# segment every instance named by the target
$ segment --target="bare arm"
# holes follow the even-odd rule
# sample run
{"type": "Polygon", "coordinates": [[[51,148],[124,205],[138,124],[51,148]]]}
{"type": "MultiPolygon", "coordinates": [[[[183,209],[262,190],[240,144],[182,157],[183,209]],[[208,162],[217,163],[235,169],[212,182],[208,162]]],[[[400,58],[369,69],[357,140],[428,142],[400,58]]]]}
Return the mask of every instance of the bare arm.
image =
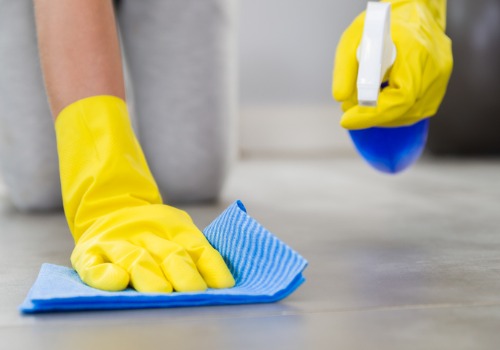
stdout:
{"type": "Polygon", "coordinates": [[[34,0],[39,49],[46,88],[52,113],[55,119],[62,109],[71,103],[86,97],[98,95],[112,95],[125,99],[125,92],[121,56],[112,2],[111,0],[34,0]]]}

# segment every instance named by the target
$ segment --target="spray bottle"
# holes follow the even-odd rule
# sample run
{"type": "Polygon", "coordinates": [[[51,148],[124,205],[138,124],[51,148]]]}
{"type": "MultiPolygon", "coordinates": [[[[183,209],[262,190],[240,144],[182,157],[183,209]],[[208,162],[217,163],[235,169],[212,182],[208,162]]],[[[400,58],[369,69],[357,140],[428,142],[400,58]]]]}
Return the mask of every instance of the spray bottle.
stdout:
{"type": "MultiPolygon", "coordinates": [[[[397,52],[391,37],[390,17],[391,7],[390,3],[369,2],[367,8],[362,40],[357,53],[359,65],[357,81],[358,101],[359,105],[376,107],[380,90],[389,84],[383,80],[396,59],[397,52]]],[[[379,171],[392,174],[401,172],[416,162],[422,153],[427,139],[429,120],[428,118],[409,126],[393,127],[374,127],[366,129],[349,131],[352,140],[360,155],[372,166],[379,171]]]]}

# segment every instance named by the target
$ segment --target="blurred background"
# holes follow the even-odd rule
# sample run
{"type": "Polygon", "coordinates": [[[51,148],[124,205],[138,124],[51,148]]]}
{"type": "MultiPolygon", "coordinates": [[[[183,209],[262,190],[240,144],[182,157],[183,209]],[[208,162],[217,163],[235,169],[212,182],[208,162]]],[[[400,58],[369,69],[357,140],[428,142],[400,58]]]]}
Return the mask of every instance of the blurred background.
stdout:
{"type": "MultiPolygon", "coordinates": [[[[342,32],[366,6],[367,0],[214,0],[214,7],[206,6],[208,0],[169,0],[176,8],[188,4],[213,9],[215,29],[222,28],[220,42],[196,41],[195,49],[219,49],[230,64],[215,65],[224,77],[220,96],[231,117],[238,120],[238,151],[243,160],[234,166],[220,203],[187,207],[200,228],[209,223],[229,202],[241,197],[252,216],[308,259],[307,283],[281,304],[179,309],[165,312],[75,313],[36,318],[20,317],[16,309],[34,280],[42,261],[66,265],[73,245],[62,213],[28,216],[12,210],[0,182],[0,254],[4,259],[0,272],[4,288],[0,290],[0,335],[6,344],[32,344],[15,348],[70,348],[83,348],[88,338],[92,345],[115,344],[117,340],[128,343],[123,349],[170,344],[207,349],[242,348],[330,349],[337,343],[343,349],[448,349],[498,348],[500,319],[499,234],[500,193],[498,160],[476,158],[500,154],[500,0],[448,0],[448,33],[453,41],[455,68],[443,106],[431,123],[426,159],[401,176],[384,176],[369,168],[357,155],[346,131],[339,126],[340,106],[331,98],[331,75],[336,47],[342,32]],[[238,89],[238,113],[232,113],[233,98],[226,98],[238,89]],[[238,87],[225,89],[236,81],[237,74],[238,87]]],[[[2,27],[1,15],[8,13],[0,5],[0,43],[24,38],[2,27]]],[[[0,97],[12,87],[2,87],[0,74],[0,97]]],[[[4,6],[19,3],[11,0],[0,0],[4,6]]],[[[29,43],[32,54],[36,55],[35,40],[29,43]]],[[[197,30],[206,31],[208,26],[201,21],[197,30]]],[[[30,10],[31,0],[21,0],[30,10]]],[[[3,58],[16,59],[10,51],[3,58]]],[[[4,115],[20,117],[9,110],[4,115]]],[[[7,130],[0,125],[0,137],[7,130]]],[[[227,127],[225,118],[218,127],[227,127]]]]}
{"type": "MultiPolygon", "coordinates": [[[[237,118],[239,122],[238,143],[239,153],[245,157],[280,156],[293,157],[355,154],[346,132],[339,127],[340,107],[331,97],[331,75],[336,45],[343,31],[349,24],[366,6],[366,0],[327,0],[291,1],[281,0],[227,0],[219,3],[232,8],[235,20],[228,28],[236,45],[235,49],[237,70],[229,69],[237,72],[239,103],[237,118]]],[[[33,42],[32,55],[36,54],[36,48],[33,42]]]]}
{"type": "MultiPolygon", "coordinates": [[[[353,150],[347,135],[338,125],[340,106],[330,98],[331,74],[336,45],[343,31],[349,24],[366,6],[366,0],[317,0],[291,2],[283,0],[242,0],[240,7],[239,47],[240,97],[241,101],[240,146],[245,156],[270,155],[354,155],[353,150]]],[[[432,120],[427,150],[427,154],[455,156],[479,156],[500,154],[500,117],[500,103],[498,83],[500,78],[500,2],[496,0],[454,0],[448,2],[448,25],[447,32],[453,41],[455,65],[448,92],[437,117],[432,120]]]]}
{"type": "MultiPolygon", "coordinates": [[[[352,156],[356,154],[347,133],[338,124],[341,113],[339,104],[331,98],[331,76],[336,46],[343,31],[366,6],[367,0],[315,0],[290,2],[285,0],[228,0],[223,2],[234,6],[235,25],[230,26],[237,48],[236,70],[238,77],[238,148],[243,157],[277,156],[281,157],[352,156]]],[[[491,155],[500,154],[500,120],[497,116],[500,110],[500,100],[497,86],[500,78],[500,2],[496,0],[453,0],[448,7],[448,33],[453,41],[455,67],[446,97],[437,117],[432,120],[428,146],[428,154],[441,155],[491,155]]]]}
{"type": "Polygon", "coordinates": [[[267,1],[263,0],[240,1],[239,48],[240,126],[240,147],[244,156],[261,156],[265,155],[284,156],[302,156],[344,154],[354,154],[347,134],[339,127],[340,107],[331,97],[331,87],[333,63],[336,47],[342,33],[350,23],[366,6],[366,1],[321,0],[299,1],[292,2],[284,0],[267,1]]]}

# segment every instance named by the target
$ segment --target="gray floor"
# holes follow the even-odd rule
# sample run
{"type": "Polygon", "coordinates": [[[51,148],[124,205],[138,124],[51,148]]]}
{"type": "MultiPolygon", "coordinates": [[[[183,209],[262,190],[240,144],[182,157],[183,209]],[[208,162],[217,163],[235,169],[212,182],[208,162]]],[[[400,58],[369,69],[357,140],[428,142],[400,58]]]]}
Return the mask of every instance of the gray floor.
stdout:
{"type": "Polygon", "coordinates": [[[306,272],[307,282],[294,294],[280,303],[265,305],[54,314],[38,316],[19,316],[17,309],[35,278],[42,261],[67,265],[72,243],[62,214],[26,216],[12,209],[5,197],[0,197],[0,275],[2,279],[0,294],[0,347],[9,349],[172,348],[225,349],[460,349],[484,348],[499,349],[500,334],[500,161],[423,161],[403,176],[389,177],[377,174],[357,159],[314,160],[251,160],[239,163],[234,169],[222,200],[218,205],[186,207],[200,226],[204,226],[228,204],[238,198],[243,200],[250,214],[308,259],[310,264],[306,272]]]}

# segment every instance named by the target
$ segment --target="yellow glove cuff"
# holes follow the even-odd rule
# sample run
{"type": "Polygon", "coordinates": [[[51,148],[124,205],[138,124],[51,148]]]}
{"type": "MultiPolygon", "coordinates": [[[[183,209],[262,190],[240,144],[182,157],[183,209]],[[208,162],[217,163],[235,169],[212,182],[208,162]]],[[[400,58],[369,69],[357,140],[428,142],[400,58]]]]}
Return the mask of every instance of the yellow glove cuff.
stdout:
{"type": "Polygon", "coordinates": [[[64,208],[69,227],[76,242],[97,218],[122,208],[148,204],[161,204],[162,200],[155,181],[150,171],[143,153],[132,128],[126,103],[122,99],[112,96],[93,96],[75,102],[62,110],[55,122],[64,208]]]}
{"type": "Polygon", "coordinates": [[[396,3],[410,2],[417,1],[423,3],[427,6],[442,29],[444,31],[446,27],[447,0],[381,0],[381,2],[387,2],[395,4],[396,3]]]}

